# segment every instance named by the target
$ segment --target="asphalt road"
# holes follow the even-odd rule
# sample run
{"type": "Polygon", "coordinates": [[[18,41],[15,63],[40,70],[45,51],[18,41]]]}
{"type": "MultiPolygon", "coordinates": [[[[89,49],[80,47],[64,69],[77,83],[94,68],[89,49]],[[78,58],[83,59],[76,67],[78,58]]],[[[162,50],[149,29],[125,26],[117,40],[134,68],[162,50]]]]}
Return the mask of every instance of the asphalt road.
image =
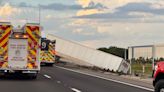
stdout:
{"type": "Polygon", "coordinates": [[[39,74],[37,79],[35,80],[23,79],[18,76],[9,76],[5,78],[1,78],[0,81],[0,90],[3,92],[151,92],[149,91],[138,88],[129,86],[122,84],[109,81],[101,79],[94,77],[89,76],[78,73],[73,72],[63,69],[62,69],[55,66],[53,67],[42,67],[41,71],[39,74]]]}

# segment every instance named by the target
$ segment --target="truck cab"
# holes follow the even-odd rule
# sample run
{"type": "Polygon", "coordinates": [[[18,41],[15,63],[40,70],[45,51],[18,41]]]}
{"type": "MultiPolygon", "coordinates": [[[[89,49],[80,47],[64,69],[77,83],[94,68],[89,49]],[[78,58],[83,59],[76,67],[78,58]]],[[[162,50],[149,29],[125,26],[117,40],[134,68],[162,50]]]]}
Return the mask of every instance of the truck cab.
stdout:
{"type": "Polygon", "coordinates": [[[164,61],[162,61],[158,62],[155,66],[155,69],[153,79],[153,85],[155,89],[155,92],[164,92],[164,61]]]}

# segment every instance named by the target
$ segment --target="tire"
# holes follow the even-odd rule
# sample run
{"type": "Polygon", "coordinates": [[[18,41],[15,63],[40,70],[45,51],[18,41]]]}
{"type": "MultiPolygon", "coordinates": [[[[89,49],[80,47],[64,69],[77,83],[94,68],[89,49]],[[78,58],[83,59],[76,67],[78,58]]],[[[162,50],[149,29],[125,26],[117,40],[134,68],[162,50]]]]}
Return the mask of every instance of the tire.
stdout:
{"type": "Polygon", "coordinates": [[[30,74],[29,77],[31,79],[37,79],[37,74],[30,74]]]}
{"type": "Polygon", "coordinates": [[[37,75],[33,76],[32,75],[31,79],[37,79],[37,75]]]}
{"type": "Polygon", "coordinates": [[[160,80],[155,84],[155,92],[164,92],[164,79],[160,80]]]}
{"type": "Polygon", "coordinates": [[[53,65],[53,63],[47,63],[44,65],[52,67],[53,65]]]}
{"type": "Polygon", "coordinates": [[[0,78],[3,78],[5,75],[5,73],[0,73],[0,78]]]}

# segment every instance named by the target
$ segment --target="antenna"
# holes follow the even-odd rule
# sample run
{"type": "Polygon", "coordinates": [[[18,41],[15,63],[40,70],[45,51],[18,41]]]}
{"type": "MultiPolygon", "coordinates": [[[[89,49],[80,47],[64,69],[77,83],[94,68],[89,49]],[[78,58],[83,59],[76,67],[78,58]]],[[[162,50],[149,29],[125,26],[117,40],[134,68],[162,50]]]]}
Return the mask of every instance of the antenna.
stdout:
{"type": "Polygon", "coordinates": [[[40,3],[39,6],[39,26],[41,23],[41,12],[40,3]]]}

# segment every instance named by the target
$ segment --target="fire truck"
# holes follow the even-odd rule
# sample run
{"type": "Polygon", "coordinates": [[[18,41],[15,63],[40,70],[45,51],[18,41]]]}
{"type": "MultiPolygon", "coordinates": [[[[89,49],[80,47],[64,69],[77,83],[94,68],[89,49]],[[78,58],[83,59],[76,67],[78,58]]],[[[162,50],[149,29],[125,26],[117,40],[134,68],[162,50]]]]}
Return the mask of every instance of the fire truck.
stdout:
{"type": "Polygon", "coordinates": [[[53,65],[55,62],[55,52],[56,54],[55,49],[55,45],[56,41],[55,40],[53,41],[49,40],[45,38],[41,38],[41,45],[40,60],[42,65],[50,66],[54,66],[53,65]]]}
{"type": "Polygon", "coordinates": [[[40,62],[39,58],[40,48],[41,35],[40,28],[39,24],[31,23],[27,23],[22,27],[15,28],[10,24],[12,23],[2,22],[0,24],[0,73],[3,74],[17,73],[25,75],[30,76],[30,78],[36,79],[37,77],[37,75],[40,70],[40,62]]]}

